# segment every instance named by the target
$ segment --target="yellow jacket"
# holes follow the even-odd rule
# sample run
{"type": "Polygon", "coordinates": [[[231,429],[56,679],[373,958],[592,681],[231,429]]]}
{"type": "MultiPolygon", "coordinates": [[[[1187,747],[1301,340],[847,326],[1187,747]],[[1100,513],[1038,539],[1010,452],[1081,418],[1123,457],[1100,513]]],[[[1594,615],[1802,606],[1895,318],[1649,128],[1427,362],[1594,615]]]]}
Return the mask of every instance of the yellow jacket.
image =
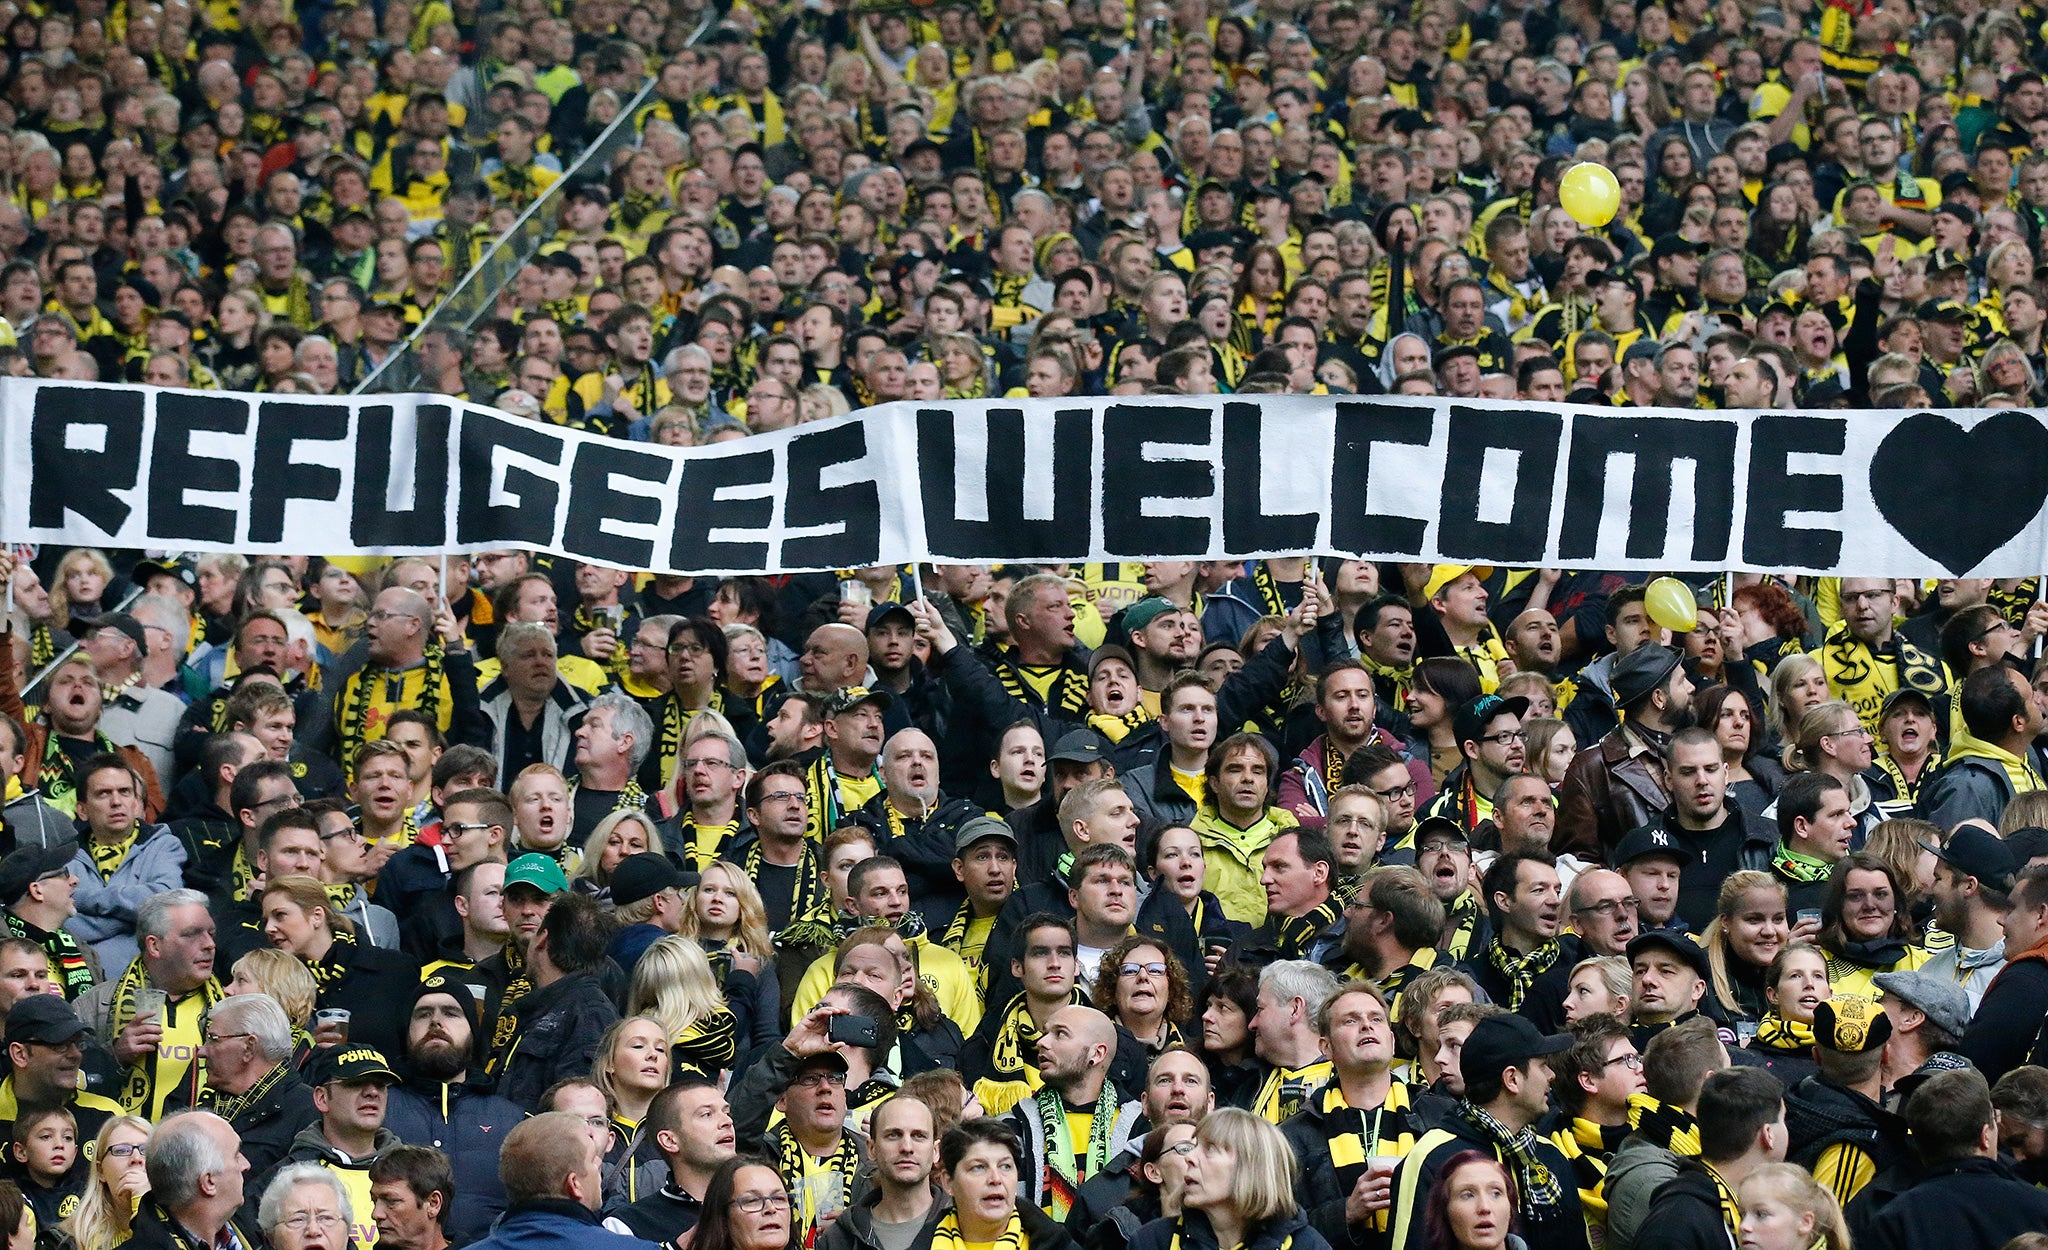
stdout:
{"type": "MultiPolygon", "coordinates": [[[[981,1022],[983,1008],[975,977],[958,955],[923,936],[906,940],[917,962],[920,979],[935,995],[944,1014],[960,1028],[963,1036],[972,1036],[981,1022]]],[[[816,1007],[832,984],[835,952],[822,955],[808,968],[799,983],[792,1002],[791,1026],[816,1007]]]]}
{"type": "Polygon", "coordinates": [[[1207,867],[1203,886],[1216,895],[1228,918],[1258,927],[1266,921],[1267,899],[1261,882],[1264,850],[1282,830],[1299,826],[1293,814],[1279,807],[1268,807],[1261,819],[1247,829],[1239,829],[1226,822],[1212,809],[1201,812],[1190,825],[1201,839],[1207,867]]]}

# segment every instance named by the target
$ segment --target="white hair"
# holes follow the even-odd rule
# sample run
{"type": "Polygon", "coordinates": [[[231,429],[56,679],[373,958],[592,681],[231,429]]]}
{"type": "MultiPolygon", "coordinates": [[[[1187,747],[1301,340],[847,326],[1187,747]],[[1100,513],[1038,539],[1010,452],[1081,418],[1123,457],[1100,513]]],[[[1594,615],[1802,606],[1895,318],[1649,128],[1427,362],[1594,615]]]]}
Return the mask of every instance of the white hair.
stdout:
{"type": "Polygon", "coordinates": [[[283,1207],[293,1191],[303,1185],[326,1186],[335,1196],[337,1207],[346,1220],[353,1209],[353,1201],[335,1173],[323,1164],[303,1161],[288,1164],[277,1173],[265,1189],[259,1204],[258,1226],[266,1237],[272,1237],[283,1218],[283,1207]]]}

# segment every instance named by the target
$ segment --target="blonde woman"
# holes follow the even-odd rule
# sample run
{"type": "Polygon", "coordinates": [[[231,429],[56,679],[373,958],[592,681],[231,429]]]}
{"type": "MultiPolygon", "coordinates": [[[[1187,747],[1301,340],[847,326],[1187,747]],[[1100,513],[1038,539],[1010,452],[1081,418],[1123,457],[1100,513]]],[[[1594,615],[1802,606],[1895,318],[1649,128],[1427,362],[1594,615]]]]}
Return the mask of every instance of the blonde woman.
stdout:
{"type": "Polygon", "coordinates": [[[111,1118],[103,1124],[92,1145],[90,1177],[72,1213],[59,1227],[81,1250],[111,1250],[130,1239],[132,1215],[150,1188],[146,1172],[146,1145],[152,1132],[150,1123],[141,1117],[124,1115],[111,1118]]]}
{"type": "Polygon", "coordinates": [[[1699,938],[1707,952],[1710,971],[1710,991],[1727,1018],[1738,1022],[1738,1032],[1759,1020],[1771,1006],[1766,992],[1770,967],[1793,937],[1787,918],[1787,891],[1771,872],[1744,870],[1730,874],[1723,882],[1717,897],[1716,915],[1699,938]]]}
{"type": "Polygon", "coordinates": [[[605,1094],[611,1113],[612,1146],[606,1151],[605,1188],[607,1197],[620,1197],[631,1203],[654,1193],[666,1171],[654,1171],[662,1159],[651,1135],[642,1128],[653,1100],[670,1083],[671,1051],[664,1025],[648,1016],[634,1015],[617,1021],[599,1041],[590,1080],[605,1094]]]}
{"type": "Polygon", "coordinates": [[[49,602],[57,628],[69,630],[74,619],[89,619],[100,614],[104,597],[113,577],[113,570],[106,556],[95,548],[75,548],[66,552],[60,561],[49,589],[49,602]]]}
{"type": "Polygon", "coordinates": [[[706,953],[725,999],[738,1021],[737,1033],[743,1047],[759,1046],[779,1038],[779,980],[775,967],[775,951],[766,923],[764,904],[755,884],[738,866],[722,860],[708,865],[700,876],[699,884],[687,894],[679,935],[692,940],[706,953]],[[744,977],[752,977],[752,991],[748,994],[744,977]]]}
{"type": "Polygon", "coordinates": [[[1818,1182],[1809,1170],[1789,1163],[1768,1163],[1745,1178],[1739,1187],[1741,1244],[1744,1250],[1850,1250],[1851,1242],[1844,1215],[1834,1194],[1818,1182]]]}
{"type": "Polygon", "coordinates": [[[1564,1010],[1567,1024],[1596,1015],[1609,1014],[1628,1020],[1632,991],[1632,972],[1628,961],[1618,955],[1584,959],[1572,969],[1564,1010]]]}
{"type": "Polygon", "coordinates": [[[258,993],[267,994],[283,1008],[292,1028],[295,1046],[310,1047],[309,1026],[318,995],[318,985],[304,963],[287,952],[275,949],[259,949],[250,952],[234,963],[231,970],[232,979],[225,989],[227,995],[258,993]]]}
{"type": "Polygon", "coordinates": [[[611,874],[620,861],[631,855],[645,853],[663,845],[651,819],[644,811],[623,807],[611,813],[599,822],[587,839],[582,850],[582,859],[571,882],[572,888],[609,900],[611,874]]]}
{"type": "Polygon", "coordinates": [[[689,939],[669,935],[649,946],[635,967],[627,998],[628,1014],[658,1020],[670,1041],[672,1069],[712,1078],[733,1067],[737,1054],[737,1021],[703,951],[689,939]]]}

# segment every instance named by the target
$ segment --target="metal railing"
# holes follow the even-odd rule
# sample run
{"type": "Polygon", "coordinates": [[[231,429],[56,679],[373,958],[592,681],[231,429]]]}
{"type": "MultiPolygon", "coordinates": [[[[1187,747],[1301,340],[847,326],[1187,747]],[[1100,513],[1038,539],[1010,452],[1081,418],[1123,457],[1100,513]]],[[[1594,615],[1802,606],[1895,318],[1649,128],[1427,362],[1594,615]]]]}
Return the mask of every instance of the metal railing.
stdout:
{"type": "Polygon", "coordinates": [[[633,120],[652,95],[657,80],[649,78],[613,121],[490,247],[390,357],[353,387],[352,394],[391,393],[417,389],[420,379],[414,350],[421,336],[434,329],[453,328],[467,331],[489,314],[502,291],[533,256],[558,233],[569,187],[603,171],[613,155],[635,137],[633,120]]]}

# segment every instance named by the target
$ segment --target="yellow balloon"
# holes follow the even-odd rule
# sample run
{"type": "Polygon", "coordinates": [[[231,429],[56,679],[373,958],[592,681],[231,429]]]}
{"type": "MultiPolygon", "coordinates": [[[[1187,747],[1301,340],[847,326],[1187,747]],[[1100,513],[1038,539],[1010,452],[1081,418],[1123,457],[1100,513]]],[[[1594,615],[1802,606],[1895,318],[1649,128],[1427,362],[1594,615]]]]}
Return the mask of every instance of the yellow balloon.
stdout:
{"type": "Polygon", "coordinates": [[[1685,583],[1673,577],[1661,577],[1651,581],[1646,589],[1645,607],[1647,615],[1653,623],[1663,628],[1682,633],[1694,630],[1698,624],[1697,602],[1693,592],[1685,583]]]}
{"type": "Polygon", "coordinates": [[[1621,194],[1618,182],[1613,172],[1604,166],[1589,162],[1581,162],[1568,169],[1562,177],[1559,192],[1561,204],[1572,218],[1584,227],[1604,226],[1614,218],[1620,206],[1621,194]]]}

